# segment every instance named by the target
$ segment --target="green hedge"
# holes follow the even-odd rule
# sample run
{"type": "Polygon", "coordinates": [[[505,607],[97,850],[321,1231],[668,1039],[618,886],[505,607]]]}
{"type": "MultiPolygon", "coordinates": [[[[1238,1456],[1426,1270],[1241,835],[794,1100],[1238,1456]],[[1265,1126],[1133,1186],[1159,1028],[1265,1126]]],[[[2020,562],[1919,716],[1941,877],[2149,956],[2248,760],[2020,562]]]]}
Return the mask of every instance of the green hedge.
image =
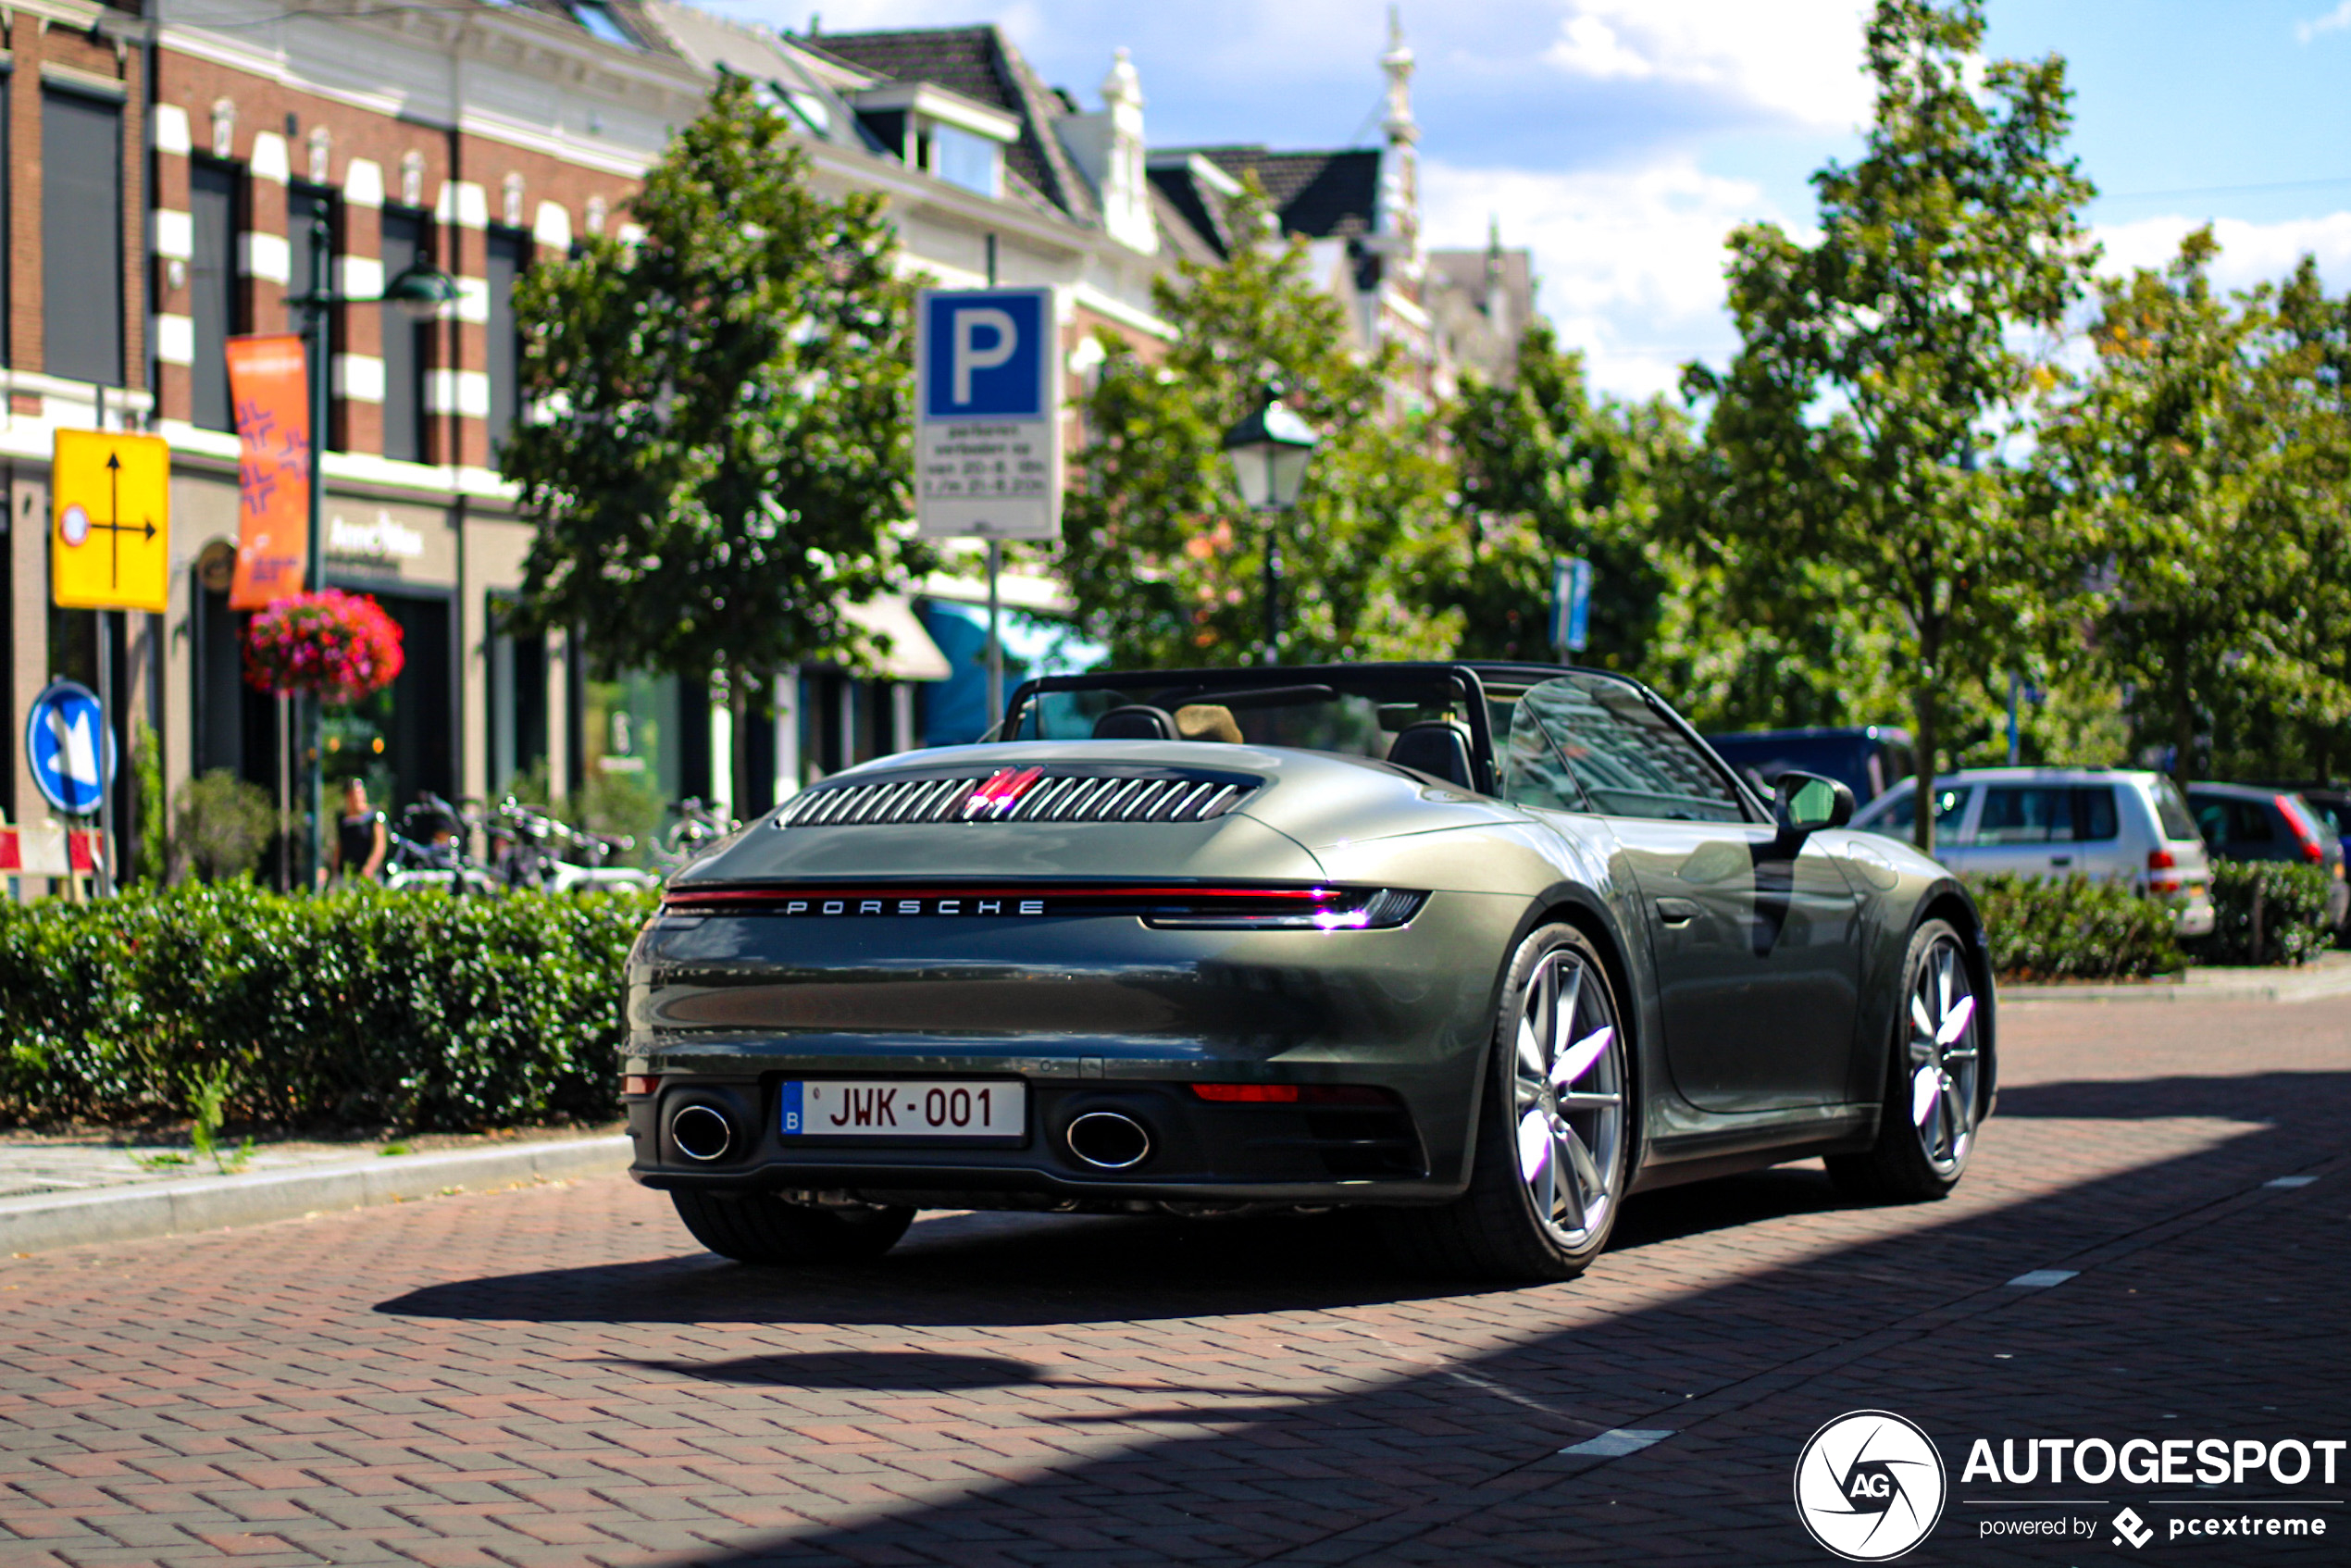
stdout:
{"type": "Polygon", "coordinates": [[[1993,873],[1970,880],[1983,917],[1996,975],[2006,980],[2099,979],[2143,977],[2178,970],[2186,961],[2174,937],[2176,913],[2172,906],[2135,893],[2127,885],[2077,875],[2059,879],[1993,873]]]}
{"type": "Polygon", "coordinates": [[[181,1111],[192,1073],[230,1063],[232,1112],[250,1120],[295,1125],[330,1121],[436,1131],[616,1115],[622,964],[630,942],[656,903],[653,893],[454,898],[438,890],[355,888],[318,897],[285,897],[243,881],[129,892],[98,904],[0,902],[0,1117],[19,1122],[129,1119],[181,1111]]]}
{"type": "Polygon", "coordinates": [[[2214,861],[2212,892],[2217,916],[2213,933],[2190,944],[2197,963],[2290,965],[2307,962],[2332,943],[2334,933],[2325,919],[2332,877],[2320,868],[2286,862],[2214,861]],[[2262,918],[2260,949],[2256,952],[2252,922],[2258,894],[2262,918]]]}

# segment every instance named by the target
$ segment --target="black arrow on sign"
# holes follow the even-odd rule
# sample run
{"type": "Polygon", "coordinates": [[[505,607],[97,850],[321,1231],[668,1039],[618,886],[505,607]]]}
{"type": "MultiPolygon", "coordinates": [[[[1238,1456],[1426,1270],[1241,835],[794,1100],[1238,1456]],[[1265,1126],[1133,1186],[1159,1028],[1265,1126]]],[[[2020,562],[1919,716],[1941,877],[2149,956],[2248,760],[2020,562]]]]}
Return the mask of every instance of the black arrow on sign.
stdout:
{"type": "Polygon", "coordinates": [[[138,525],[119,522],[119,455],[110,450],[106,462],[110,482],[110,515],[108,520],[91,526],[107,530],[110,535],[110,588],[118,587],[118,535],[123,532],[143,532],[143,539],[151,543],[157,530],[150,518],[138,525]]]}

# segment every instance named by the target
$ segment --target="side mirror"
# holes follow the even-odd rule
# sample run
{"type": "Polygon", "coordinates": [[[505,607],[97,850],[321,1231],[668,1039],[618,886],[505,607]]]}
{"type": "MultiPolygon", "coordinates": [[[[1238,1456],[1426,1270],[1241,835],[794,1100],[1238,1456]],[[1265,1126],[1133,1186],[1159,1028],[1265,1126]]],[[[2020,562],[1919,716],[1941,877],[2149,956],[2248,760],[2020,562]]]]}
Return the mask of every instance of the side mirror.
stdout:
{"type": "Polygon", "coordinates": [[[1793,770],[1781,774],[1774,782],[1773,815],[1783,832],[1793,835],[1808,834],[1820,829],[1846,826],[1851,819],[1857,807],[1852,791],[1846,784],[1818,775],[1793,770]]]}

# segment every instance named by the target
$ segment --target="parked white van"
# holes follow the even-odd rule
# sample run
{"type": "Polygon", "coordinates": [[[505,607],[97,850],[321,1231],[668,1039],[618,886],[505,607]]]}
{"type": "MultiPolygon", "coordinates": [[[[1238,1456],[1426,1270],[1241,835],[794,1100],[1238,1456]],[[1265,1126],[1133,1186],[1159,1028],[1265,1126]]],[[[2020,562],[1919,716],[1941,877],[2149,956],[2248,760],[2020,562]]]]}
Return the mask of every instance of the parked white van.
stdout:
{"type": "MultiPolygon", "coordinates": [[[[2205,843],[2184,799],[2172,780],[2158,773],[2096,768],[1983,768],[1963,770],[1936,778],[1936,859],[1960,876],[2004,872],[2049,877],[2079,874],[2128,881],[2136,890],[2177,904],[2179,936],[2202,936],[2211,931],[2215,917],[2205,843]]],[[[1902,783],[1856,815],[1851,827],[1909,841],[1914,820],[1915,780],[1902,783]]]]}

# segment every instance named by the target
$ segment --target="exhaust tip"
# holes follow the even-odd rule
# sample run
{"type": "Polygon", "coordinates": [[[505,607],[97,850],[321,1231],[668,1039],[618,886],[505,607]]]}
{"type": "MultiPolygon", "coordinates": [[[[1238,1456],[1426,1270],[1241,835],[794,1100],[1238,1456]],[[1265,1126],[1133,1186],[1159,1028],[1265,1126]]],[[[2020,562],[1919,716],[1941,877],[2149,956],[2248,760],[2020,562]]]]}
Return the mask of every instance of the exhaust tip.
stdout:
{"type": "Polygon", "coordinates": [[[1064,1130],[1064,1140],[1072,1154],[1088,1165],[1105,1170],[1123,1170],[1138,1165],[1149,1157],[1153,1145],[1147,1127],[1134,1117],[1115,1111],[1094,1111],[1076,1116],[1064,1130]]]}
{"type": "Polygon", "coordinates": [[[708,1104],[693,1103],[681,1108],[670,1118],[669,1128],[672,1143],[684,1157],[697,1163],[712,1163],[725,1158],[735,1147],[735,1131],[732,1122],[724,1113],[708,1104]]]}

